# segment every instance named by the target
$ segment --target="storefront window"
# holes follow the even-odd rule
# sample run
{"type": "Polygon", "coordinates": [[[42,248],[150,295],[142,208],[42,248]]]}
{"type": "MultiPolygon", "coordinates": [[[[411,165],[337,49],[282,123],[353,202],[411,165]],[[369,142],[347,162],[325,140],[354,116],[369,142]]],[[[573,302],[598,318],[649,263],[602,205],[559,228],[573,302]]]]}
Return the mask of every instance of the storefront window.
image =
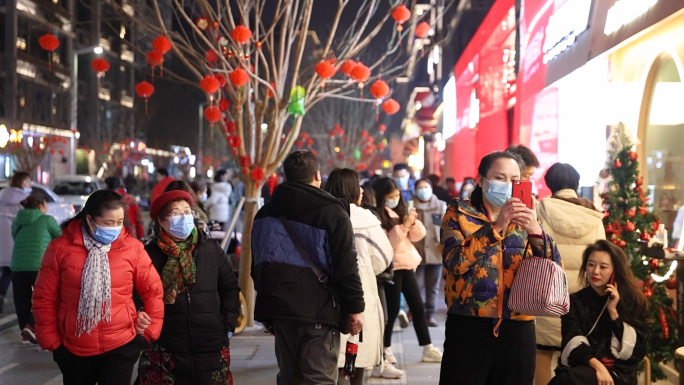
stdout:
{"type": "Polygon", "coordinates": [[[684,175],[681,171],[684,167],[684,111],[680,105],[684,92],[684,84],[682,80],[681,65],[669,55],[663,54],[653,65],[646,84],[647,90],[645,97],[650,98],[644,135],[645,140],[644,159],[642,166],[647,185],[652,192],[652,202],[656,213],[668,229],[672,239],[680,239],[680,234],[672,234],[673,227],[682,228],[674,225],[678,209],[684,205],[684,175]]]}

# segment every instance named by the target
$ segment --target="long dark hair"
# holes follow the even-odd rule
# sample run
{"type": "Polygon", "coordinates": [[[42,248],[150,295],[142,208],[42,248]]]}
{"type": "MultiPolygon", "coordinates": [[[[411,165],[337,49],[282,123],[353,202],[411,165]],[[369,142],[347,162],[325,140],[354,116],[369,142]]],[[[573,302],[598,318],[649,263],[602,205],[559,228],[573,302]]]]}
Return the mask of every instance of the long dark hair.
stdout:
{"type": "Polygon", "coordinates": [[[399,194],[399,203],[393,210],[400,218],[390,218],[390,217],[385,208],[385,196],[395,190],[399,190],[399,187],[393,179],[386,177],[378,180],[375,184],[375,191],[377,214],[383,228],[388,231],[393,228],[396,224],[401,223],[407,214],[407,205],[401,194],[399,194]]]}
{"type": "Polygon", "coordinates": [[[326,191],[337,198],[346,199],[352,204],[359,204],[360,192],[360,187],[357,173],[353,170],[347,168],[341,169],[337,168],[331,172],[325,184],[324,189],[326,191]]]}
{"type": "MultiPolygon", "coordinates": [[[[521,172],[525,165],[525,164],[520,155],[507,151],[496,151],[486,155],[482,158],[478,168],[478,176],[481,176],[485,178],[488,172],[491,168],[494,162],[501,158],[511,159],[517,162],[520,168],[521,172]]],[[[484,207],[483,194],[483,189],[478,183],[475,188],[470,191],[470,200],[473,206],[477,208],[481,208],[484,207]]]]}
{"type": "Polygon", "coordinates": [[[600,251],[609,253],[614,270],[615,279],[620,297],[618,305],[618,312],[623,319],[628,323],[634,325],[641,324],[646,321],[642,318],[648,308],[648,301],[639,288],[637,284],[637,280],[632,271],[629,265],[627,257],[622,249],[607,240],[600,240],[588,246],[585,250],[582,257],[582,263],[578,278],[580,285],[585,286],[589,285],[586,274],[586,267],[590,256],[593,252],[600,251]]]}
{"type": "Polygon", "coordinates": [[[61,228],[66,229],[71,222],[78,220],[85,220],[86,216],[89,215],[93,218],[101,216],[104,211],[109,210],[115,210],[119,208],[125,209],[125,202],[122,196],[112,190],[99,190],[92,193],[88,198],[85,204],[79,213],[72,218],[62,223],[61,228]]]}

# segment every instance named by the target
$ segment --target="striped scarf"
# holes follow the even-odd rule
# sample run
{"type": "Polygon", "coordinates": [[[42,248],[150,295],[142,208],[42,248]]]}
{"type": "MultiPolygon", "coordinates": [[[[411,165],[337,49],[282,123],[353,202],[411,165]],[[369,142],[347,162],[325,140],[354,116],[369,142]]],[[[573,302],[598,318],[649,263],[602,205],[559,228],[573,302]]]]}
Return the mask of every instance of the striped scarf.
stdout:
{"type": "Polygon", "coordinates": [[[84,229],[83,234],[84,244],[88,252],[81,279],[81,287],[78,310],[77,327],[76,336],[80,336],[83,332],[90,334],[90,331],[96,327],[98,323],[102,321],[111,322],[111,277],[108,253],[111,248],[111,244],[103,244],[98,242],[89,236],[84,229]]]}

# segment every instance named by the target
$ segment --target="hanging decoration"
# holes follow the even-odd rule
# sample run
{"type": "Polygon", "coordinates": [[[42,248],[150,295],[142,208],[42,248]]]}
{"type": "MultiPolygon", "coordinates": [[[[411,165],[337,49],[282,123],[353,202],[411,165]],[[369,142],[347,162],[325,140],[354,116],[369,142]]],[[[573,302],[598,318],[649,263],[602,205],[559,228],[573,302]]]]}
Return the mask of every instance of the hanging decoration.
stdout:
{"type": "Polygon", "coordinates": [[[381,99],[385,97],[389,94],[390,90],[390,89],[386,82],[385,82],[381,80],[377,80],[371,85],[370,90],[371,95],[376,99],[381,99]]]}
{"type": "Polygon", "coordinates": [[[389,98],[391,99],[387,99],[382,105],[382,108],[385,113],[389,115],[393,115],[397,113],[398,112],[400,108],[400,104],[393,99],[389,98]]]}
{"type": "Polygon", "coordinates": [[[415,29],[415,33],[416,37],[423,39],[425,39],[429,35],[431,28],[431,27],[427,22],[423,21],[417,25],[415,29]]]}
{"type": "Polygon", "coordinates": [[[48,34],[42,35],[39,39],[39,44],[43,50],[48,51],[49,55],[48,62],[49,68],[51,71],[52,56],[52,52],[58,48],[60,44],[59,39],[50,33],[46,33],[48,34]]]}
{"type": "Polygon", "coordinates": [[[353,69],[356,67],[357,63],[352,60],[346,60],[340,67],[340,72],[348,76],[350,76],[353,69]]]}
{"type": "Polygon", "coordinates": [[[229,79],[230,81],[234,86],[241,87],[245,85],[249,82],[249,74],[245,70],[241,68],[238,68],[234,70],[229,74],[229,79]]]}
{"type": "Polygon", "coordinates": [[[256,187],[258,188],[260,184],[260,183],[264,178],[264,172],[261,168],[257,167],[255,167],[251,172],[251,177],[256,183],[256,187]]]}
{"type": "Polygon", "coordinates": [[[236,43],[241,44],[245,44],[251,39],[252,35],[252,31],[244,25],[239,25],[232,30],[230,34],[232,38],[236,43]]]}
{"type": "Polygon", "coordinates": [[[152,41],[152,46],[154,49],[162,54],[165,54],[172,49],[172,44],[170,40],[165,36],[164,35],[160,35],[152,41]]]}
{"type": "Polygon", "coordinates": [[[212,127],[214,123],[219,122],[222,118],[223,114],[219,108],[215,106],[209,106],[204,109],[204,116],[206,120],[210,122],[212,127]]]}
{"type": "Polygon", "coordinates": [[[205,16],[199,17],[201,18],[196,19],[196,24],[199,29],[203,31],[207,30],[209,26],[209,22],[207,17],[205,16]]]}
{"type": "Polygon", "coordinates": [[[320,78],[325,80],[331,78],[336,73],[336,69],[335,68],[332,64],[330,60],[323,60],[316,65],[314,69],[320,78]]]}
{"type": "Polygon", "coordinates": [[[240,146],[242,142],[240,137],[235,135],[228,137],[228,144],[231,149],[232,149],[233,155],[237,155],[237,150],[240,146]]]}
{"type": "Polygon", "coordinates": [[[223,112],[227,111],[230,107],[230,103],[228,99],[224,98],[220,100],[219,105],[219,109],[223,112]]]}
{"type": "Polygon", "coordinates": [[[359,83],[360,88],[363,88],[363,83],[367,81],[371,74],[371,70],[366,66],[360,62],[351,70],[350,76],[353,80],[359,83]]]}
{"type": "Polygon", "coordinates": [[[146,81],[142,81],[135,86],[135,90],[137,94],[141,97],[145,99],[145,115],[149,114],[148,113],[148,100],[154,92],[154,86],[150,83],[146,81]]]}
{"type": "Polygon", "coordinates": [[[392,18],[394,19],[397,24],[396,29],[401,32],[403,28],[402,24],[410,19],[411,13],[409,9],[403,4],[400,4],[394,8],[391,13],[392,18]]]}
{"type": "Polygon", "coordinates": [[[306,90],[301,86],[295,86],[290,93],[290,103],[288,107],[288,114],[298,115],[302,116],[305,115],[305,104],[304,106],[306,90]]]}
{"type": "Polygon", "coordinates": [[[97,58],[91,61],[91,68],[96,71],[96,75],[97,79],[98,89],[100,88],[100,79],[105,76],[105,72],[109,70],[110,69],[110,65],[108,61],[103,58],[97,58]]]}
{"type": "Polygon", "coordinates": [[[229,134],[235,134],[237,128],[235,123],[234,122],[229,120],[225,120],[224,122],[225,124],[225,131],[229,134]]]}
{"type": "Polygon", "coordinates": [[[380,124],[378,127],[378,131],[381,133],[384,133],[385,132],[387,128],[385,124],[380,124]]]}
{"type": "Polygon", "coordinates": [[[213,49],[208,49],[205,54],[205,58],[208,63],[215,63],[219,58],[217,54],[215,53],[213,49]]]}
{"type": "Polygon", "coordinates": [[[220,82],[215,76],[211,75],[207,75],[200,81],[199,85],[202,90],[210,95],[210,100],[213,102],[214,93],[220,88],[220,82]]]}
{"type": "Polygon", "coordinates": [[[152,79],[154,82],[154,70],[156,66],[160,66],[160,77],[163,77],[163,64],[165,59],[163,55],[160,51],[152,50],[147,53],[146,58],[146,62],[150,65],[152,73],[152,79]]]}

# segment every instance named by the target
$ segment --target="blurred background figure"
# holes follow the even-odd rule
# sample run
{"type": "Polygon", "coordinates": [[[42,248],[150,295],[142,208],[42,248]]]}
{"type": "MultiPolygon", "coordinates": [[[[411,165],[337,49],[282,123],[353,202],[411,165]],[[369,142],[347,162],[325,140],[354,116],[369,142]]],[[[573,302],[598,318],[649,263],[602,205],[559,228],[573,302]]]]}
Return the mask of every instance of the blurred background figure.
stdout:
{"type": "Polygon", "coordinates": [[[214,221],[220,224],[223,229],[230,219],[229,212],[229,202],[232,191],[232,187],[228,180],[229,180],[229,176],[226,170],[219,170],[215,173],[214,182],[211,187],[211,194],[205,202],[204,205],[208,212],[209,221],[214,221]]]}
{"type": "Polygon", "coordinates": [[[452,177],[448,177],[445,181],[445,185],[448,195],[453,198],[458,196],[458,191],[456,187],[456,183],[454,178],[452,177]]]}
{"type": "Polygon", "coordinates": [[[144,223],[140,207],[136,199],[132,195],[128,194],[123,182],[118,176],[110,176],[105,179],[105,183],[108,190],[112,190],[120,195],[124,198],[125,205],[124,218],[124,225],[131,236],[141,240],[144,238],[145,234],[144,227],[144,223]]]}
{"type": "Polygon", "coordinates": [[[469,199],[470,195],[470,192],[475,188],[476,184],[474,179],[469,177],[465,177],[463,182],[461,186],[460,192],[458,193],[458,197],[461,199],[469,199]]]}
{"type": "Polygon", "coordinates": [[[432,191],[435,196],[440,200],[448,203],[451,199],[451,197],[445,188],[440,185],[440,177],[435,174],[427,175],[427,179],[431,182],[432,186],[432,191]]]}
{"type": "Polygon", "coordinates": [[[514,146],[510,146],[506,151],[519,155],[525,163],[521,176],[521,180],[530,180],[536,168],[540,167],[540,164],[535,154],[527,147],[523,145],[518,145],[514,146]]]}
{"type": "Polygon", "coordinates": [[[415,187],[415,183],[411,177],[411,172],[407,164],[403,163],[396,163],[393,168],[393,178],[397,184],[404,200],[407,202],[412,199],[415,187]]]}
{"type": "Polygon", "coordinates": [[[157,182],[153,188],[150,199],[150,207],[155,199],[163,193],[167,185],[172,182],[175,178],[169,176],[168,171],[164,168],[157,168],[155,172],[155,178],[157,182]]]}

